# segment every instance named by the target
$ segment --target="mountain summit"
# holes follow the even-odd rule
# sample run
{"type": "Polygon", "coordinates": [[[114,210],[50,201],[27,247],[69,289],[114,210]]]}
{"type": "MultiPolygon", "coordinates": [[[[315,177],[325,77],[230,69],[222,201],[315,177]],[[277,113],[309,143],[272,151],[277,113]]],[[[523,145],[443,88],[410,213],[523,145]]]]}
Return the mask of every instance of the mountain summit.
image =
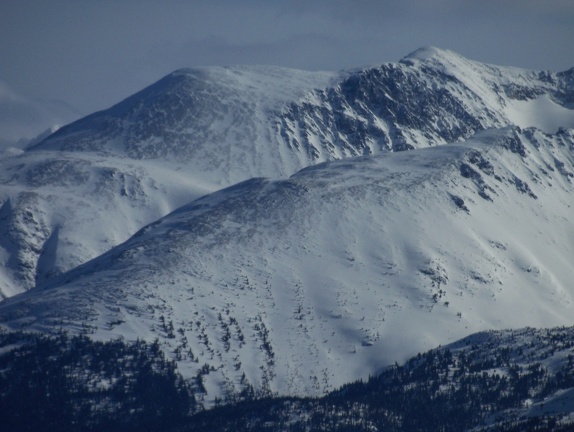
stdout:
{"type": "Polygon", "coordinates": [[[5,157],[0,160],[0,247],[2,262],[0,273],[0,295],[8,298],[89,260],[124,241],[143,226],[202,195],[253,177],[285,178],[305,167],[326,161],[434,146],[463,140],[482,130],[516,125],[522,128],[534,126],[548,133],[574,126],[572,105],[573,71],[560,73],[538,72],[480,64],[443,49],[424,48],[397,62],[351,72],[331,73],[306,72],[265,66],[187,69],[177,71],[107,110],[99,112],[63,127],[22,154],[5,157]]]}
{"type": "Polygon", "coordinates": [[[572,201],[574,174],[573,70],[560,73],[530,71],[480,64],[448,51],[426,47],[397,62],[351,72],[314,73],[269,67],[202,68],[177,71],[115,106],[64,127],[26,151],[0,160],[0,290],[7,299],[0,303],[0,321],[5,328],[56,333],[62,329],[98,340],[116,339],[155,341],[186,378],[193,378],[207,400],[252,389],[265,394],[319,394],[378,371],[383,366],[479,330],[571,324],[574,239],[572,201]]]}
{"type": "Polygon", "coordinates": [[[570,257],[574,255],[571,200],[573,185],[572,130],[551,136],[536,129],[508,128],[496,131],[485,131],[463,143],[324,163],[304,169],[285,180],[253,179],[195,200],[136,233],[131,239],[100,257],[0,304],[0,320],[11,328],[53,331],[62,328],[90,334],[97,339],[160,340],[164,351],[173,354],[186,378],[201,375],[209,397],[240,391],[247,384],[263,391],[293,394],[318,394],[375,372],[382,366],[483,329],[570,324],[574,293],[569,285],[574,275],[570,257]]]}

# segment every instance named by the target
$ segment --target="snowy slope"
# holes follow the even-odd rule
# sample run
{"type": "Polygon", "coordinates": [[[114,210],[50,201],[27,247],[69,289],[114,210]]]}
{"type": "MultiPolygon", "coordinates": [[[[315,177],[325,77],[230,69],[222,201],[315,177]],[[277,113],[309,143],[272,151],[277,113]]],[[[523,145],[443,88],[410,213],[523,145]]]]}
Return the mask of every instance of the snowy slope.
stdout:
{"type": "Polygon", "coordinates": [[[202,194],[254,177],[284,178],[307,166],[329,160],[438,145],[467,138],[479,130],[510,125],[533,126],[554,134],[558,127],[574,127],[574,69],[562,73],[536,72],[479,64],[451,52],[425,47],[396,63],[341,73],[306,72],[272,67],[240,67],[189,69],[177,71],[111,108],[68,125],[21,154],[4,154],[0,159],[0,294],[6,298],[86,261],[123,242],[138,229],[202,194]]]}
{"type": "MultiPolygon", "coordinates": [[[[504,358],[505,363],[520,367],[524,371],[533,371],[538,367],[543,368],[551,374],[556,374],[562,372],[564,383],[569,382],[564,376],[564,372],[568,373],[572,372],[572,338],[574,331],[571,327],[548,329],[536,329],[530,328],[515,330],[493,331],[474,334],[441,349],[450,351],[456,356],[461,353],[468,354],[478,364],[482,359],[485,363],[494,358],[504,358]]],[[[489,416],[485,430],[494,425],[501,425],[510,419],[526,419],[538,416],[554,416],[558,419],[571,422],[574,418],[574,390],[571,385],[557,391],[551,391],[543,398],[528,398],[522,406],[507,410],[489,416]]],[[[480,371],[489,375],[498,374],[508,377],[509,369],[490,367],[480,371]]]]}
{"type": "MultiPolygon", "coordinates": [[[[238,66],[226,68],[219,67],[178,70],[138,93],[107,110],[93,114],[64,128],[30,150],[57,150],[91,152],[138,160],[147,159],[175,161],[184,161],[206,180],[224,185],[228,185],[262,174],[268,175],[275,174],[284,175],[300,168],[299,164],[286,167],[285,162],[277,158],[276,142],[273,138],[274,117],[278,116],[283,106],[297,100],[313,89],[328,87],[340,79],[337,73],[309,72],[266,66],[238,66]]],[[[296,157],[291,155],[291,163],[295,164],[296,157]]]]}
{"type": "Polygon", "coordinates": [[[32,146],[27,152],[0,159],[0,297],[8,297],[31,287],[47,278],[74,267],[124,241],[140,228],[199,196],[263,171],[284,172],[280,160],[262,168],[262,162],[255,157],[247,160],[250,151],[244,151],[245,143],[252,143],[265,125],[259,105],[270,109],[315,85],[328,85],[333,74],[310,73],[272,68],[227,68],[175,72],[149,88],[109,110],[95,114],[61,129],[45,141],[32,146]],[[195,157],[194,140],[204,144],[206,151],[195,157]],[[227,172],[230,165],[238,166],[236,172],[227,172]]]}
{"type": "Polygon", "coordinates": [[[522,127],[534,126],[553,133],[557,127],[574,127],[574,115],[567,102],[569,75],[524,70],[486,65],[468,60],[453,52],[434,48],[423,48],[395,63],[350,72],[332,73],[315,73],[268,67],[245,67],[190,69],[177,71],[108,110],[96,113],[63,129],[34,148],[48,150],[86,150],[138,159],[184,159],[211,180],[229,184],[257,176],[285,176],[313,163],[345,157],[440,144],[466,138],[479,130],[516,124],[522,127]],[[537,113],[548,113],[541,119],[533,120],[537,113]],[[560,119],[550,120],[557,112],[560,119]]]}
{"type": "Polygon", "coordinates": [[[198,199],[139,231],[133,238],[100,257],[0,305],[0,320],[8,327],[54,331],[62,327],[104,339],[119,337],[161,341],[164,350],[176,359],[185,377],[201,376],[210,399],[228,391],[239,391],[249,382],[260,390],[294,394],[317,394],[377,371],[380,367],[479,330],[572,324],[574,265],[574,237],[572,200],[574,171],[573,130],[550,135],[536,129],[509,128],[482,132],[465,142],[406,152],[390,153],[322,164],[304,169],[287,180],[253,179],[198,199]]]}
{"type": "Polygon", "coordinates": [[[142,226],[164,215],[178,206],[213,190],[213,186],[188,177],[181,170],[181,164],[152,163],[142,162],[135,164],[125,160],[68,152],[36,152],[20,154],[2,161],[0,175],[2,203],[0,207],[0,259],[4,268],[0,275],[0,295],[9,296],[31,287],[47,278],[85,262],[88,258],[96,256],[125,240],[142,226]]]}
{"type": "Polygon", "coordinates": [[[236,432],[263,430],[271,432],[288,430],[315,431],[417,431],[421,432],[448,431],[499,432],[522,431],[571,431],[574,426],[574,357],[571,353],[574,346],[574,326],[549,329],[525,329],[483,332],[472,335],[447,347],[441,347],[411,358],[403,365],[393,365],[367,381],[351,383],[320,398],[270,398],[238,403],[195,414],[177,431],[212,432],[232,430],[236,432]]]}

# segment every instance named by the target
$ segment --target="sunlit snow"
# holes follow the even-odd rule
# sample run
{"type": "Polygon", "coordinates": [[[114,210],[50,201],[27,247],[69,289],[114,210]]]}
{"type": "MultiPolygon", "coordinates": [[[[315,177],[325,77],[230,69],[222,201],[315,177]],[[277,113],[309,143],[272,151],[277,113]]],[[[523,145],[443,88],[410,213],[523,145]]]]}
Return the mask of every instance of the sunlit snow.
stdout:
{"type": "Polygon", "coordinates": [[[245,380],[259,389],[282,394],[320,394],[424,350],[485,329],[572,324],[574,265],[572,129],[574,117],[559,88],[567,78],[554,74],[483,65],[432,47],[395,63],[348,73],[311,73],[264,67],[209,68],[178,71],[112,108],[65,127],[21,154],[4,155],[0,161],[0,293],[10,298],[0,303],[0,321],[9,327],[55,332],[62,327],[97,339],[158,340],[186,377],[194,377],[207,363],[210,372],[204,377],[208,401],[229,391],[239,391],[245,380]]]}
{"type": "Polygon", "coordinates": [[[574,128],[574,106],[568,108],[555,102],[547,95],[542,95],[532,100],[509,100],[507,103],[507,114],[509,119],[516,125],[524,128],[532,126],[536,127],[548,133],[554,133],[560,128],[574,128]]]}

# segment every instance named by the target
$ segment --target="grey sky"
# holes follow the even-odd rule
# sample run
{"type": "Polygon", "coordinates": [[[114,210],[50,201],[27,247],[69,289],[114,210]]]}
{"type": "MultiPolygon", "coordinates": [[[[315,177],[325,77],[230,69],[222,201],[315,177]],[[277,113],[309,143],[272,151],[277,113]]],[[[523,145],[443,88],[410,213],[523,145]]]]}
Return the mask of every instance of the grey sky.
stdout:
{"type": "Polygon", "coordinates": [[[430,45],[451,49],[469,58],[490,63],[537,69],[564,70],[574,66],[574,0],[299,0],[197,0],[193,1],[121,0],[1,0],[0,5],[0,94],[3,86],[31,100],[56,100],[75,107],[78,115],[106,108],[178,68],[205,65],[250,64],[268,64],[313,70],[336,70],[395,61],[421,46],[430,45]]]}

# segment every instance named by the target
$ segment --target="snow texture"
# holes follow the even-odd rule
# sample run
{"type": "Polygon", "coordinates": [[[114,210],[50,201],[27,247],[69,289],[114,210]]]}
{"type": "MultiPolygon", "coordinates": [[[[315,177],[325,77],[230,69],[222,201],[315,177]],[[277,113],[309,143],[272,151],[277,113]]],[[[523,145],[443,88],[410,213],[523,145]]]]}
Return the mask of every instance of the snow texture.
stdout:
{"type": "Polygon", "coordinates": [[[198,199],[139,231],[130,240],[98,258],[29,291],[1,303],[0,319],[11,327],[52,331],[61,327],[91,334],[96,338],[160,339],[166,351],[180,361],[180,371],[191,378],[207,363],[212,371],[205,379],[210,397],[241,389],[242,374],[256,387],[287,394],[318,394],[372,373],[382,366],[480,330],[571,324],[574,239],[571,204],[573,160],[571,146],[565,146],[563,135],[548,135],[536,129],[509,128],[498,131],[486,131],[468,141],[431,148],[327,163],[304,169],[287,180],[253,179],[198,199]]]}
{"type": "Polygon", "coordinates": [[[61,328],[89,334],[96,339],[158,340],[186,377],[203,376],[208,400],[251,384],[262,392],[317,395],[373,373],[385,365],[480,330],[572,324],[574,234],[572,201],[574,173],[573,84],[572,70],[558,74],[497,67],[469,61],[452,52],[426,48],[397,63],[348,73],[311,73],[264,67],[211,68],[178,71],[117,105],[65,127],[23,153],[0,159],[0,258],[3,263],[0,290],[8,299],[0,303],[0,322],[10,328],[54,332],[61,328]]]}
{"type": "Polygon", "coordinates": [[[0,238],[0,296],[9,297],[103,253],[131,236],[140,228],[203,194],[255,177],[285,178],[302,168],[324,161],[432,146],[463,140],[481,130],[517,125],[523,128],[533,125],[548,133],[574,125],[572,90],[574,86],[573,70],[560,73],[536,72],[481,64],[437,48],[424,48],[395,63],[355,71],[335,73],[307,72],[264,66],[187,69],[177,71],[109,109],[94,114],[62,128],[40,142],[33,142],[27,151],[6,152],[0,159],[0,203],[3,229],[0,238]]]}

